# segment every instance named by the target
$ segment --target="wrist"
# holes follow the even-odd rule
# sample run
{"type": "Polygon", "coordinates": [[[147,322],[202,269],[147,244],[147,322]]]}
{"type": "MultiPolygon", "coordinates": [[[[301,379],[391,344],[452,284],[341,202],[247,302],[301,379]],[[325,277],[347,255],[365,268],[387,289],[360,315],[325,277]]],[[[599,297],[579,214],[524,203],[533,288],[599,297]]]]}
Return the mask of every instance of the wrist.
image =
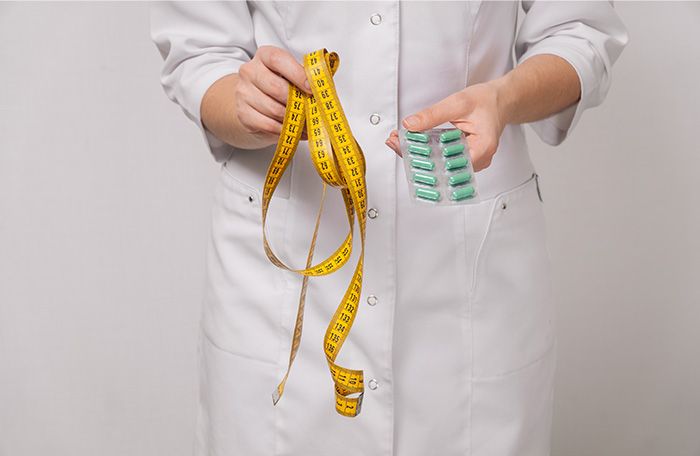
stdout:
{"type": "Polygon", "coordinates": [[[509,73],[501,77],[493,80],[488,83],[492,88],[495,94],[497,115],[501,126],[503,127],[512,122],[512,115],[514,103],[514,99],[511,88],[510,79],[510,75],[509,73]]]}

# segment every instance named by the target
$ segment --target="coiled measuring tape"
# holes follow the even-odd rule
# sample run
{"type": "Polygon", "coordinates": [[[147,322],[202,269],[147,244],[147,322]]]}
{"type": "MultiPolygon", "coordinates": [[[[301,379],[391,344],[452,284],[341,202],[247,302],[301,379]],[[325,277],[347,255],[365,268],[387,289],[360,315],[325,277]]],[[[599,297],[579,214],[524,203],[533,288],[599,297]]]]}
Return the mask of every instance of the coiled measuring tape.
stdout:
{"type": "Polygon", "coordinates": [[[266,254],[272,263],[281,268],[301,274],[303,278],[289,361],[286,374],[273,393],[273,404],[277,404],[282,395],[293,362],[300,344],[303,323],[304,305],[309,277],[330,274],[341,268],[351,257],[354,221],[357,216],[361,240],[361,252],[350,283],[326,330],[324,338],[324,351],[334,384],[336,411],[342,415],[352,417],[359,415],[364,391],[363,371],[340,367],[335,361],[355,319],[361,292],[365,241],[366,203],[365,158],[351,131],[337,94],[332,78],[339,66],[339,55],[324,48],[305,55],[303,64],[313,95],[308,95],[290,83],[282,130],[276,148],[275,154],[268,168],[262,198],[263,243],[266,254]],[[324,186],[305,268],[297,269],[287,266],[273,252],[266,236],[265,222],[271,198],[299,143],[304,126],[306,126],[311,158],[324,186]],[[313,257],[319,225],[325,199],[327,185],[339,188],[342,194],[349,224],[349,231],[344,241],[331,256],[313,265],[313,257]]]}

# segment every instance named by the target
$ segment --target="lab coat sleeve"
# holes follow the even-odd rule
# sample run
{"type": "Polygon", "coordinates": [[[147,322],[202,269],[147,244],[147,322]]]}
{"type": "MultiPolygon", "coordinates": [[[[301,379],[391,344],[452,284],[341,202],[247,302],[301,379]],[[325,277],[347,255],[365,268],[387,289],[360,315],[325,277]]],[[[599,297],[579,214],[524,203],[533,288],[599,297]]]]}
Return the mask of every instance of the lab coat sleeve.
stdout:
{"type": "Polygon", "coordinates": [[[522,6],[526,14],[517,35],[514,48],[516,60],[518,64],[535,55],[542,54],[554,54],[564,59],[573,66],[578,76],[581,87],[581,97],[577,103],[548,117],[530,124],[541,139],[546,143],[552,145],[560,144],[577,123],[583,111],[600,104],[604,99],[610,87],[612,66],[628,42],[627,30],[613,8],[611,2],[603,1],[579,2],[560,2],[522,1],[522,6]]]}
{"type": "Polygon", "coordinates": [[[256,48],[252,19],[247,2],[208,2],[204,5],[197,2],[153,2],[150,11],[151,37],[164,61],[161,73],[161,84],[168,98],[177,103],[189,118],[198,125],[208,143],[210,150],[218,162],[225,159],[231,147],[208,131],[202,123],[200,109],[202,98],[209,87],[221,77],[238,72],[241,65],[253,58],[256,48]]]}

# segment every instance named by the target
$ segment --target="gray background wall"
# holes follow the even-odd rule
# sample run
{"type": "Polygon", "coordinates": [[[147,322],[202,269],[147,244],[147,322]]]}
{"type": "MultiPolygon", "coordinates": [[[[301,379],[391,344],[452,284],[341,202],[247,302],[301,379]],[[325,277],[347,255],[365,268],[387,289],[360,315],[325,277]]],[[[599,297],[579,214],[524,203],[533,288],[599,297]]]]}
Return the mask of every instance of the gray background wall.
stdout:
{"type": "MultiPolygon", "coordinates": [[[[115,456],[190,455],[195,406],[196,339],[210,201],[217,170],[196,128],[164,96],[158,82],[161,60],[148,36],[148,11],[144,4],[5,4],[0,4],[0,456],[115,456]]],[[[700,3],[617,3],[617,8],[630,30],[631,42],[615,68],[613,87],[605,104],[585,114],[573,135],[560,147],[548,148],[529,133],[533,157],[541,175],[559,306],[560,349],[554,433],[555,456],[700,456],[700,286],[700,211],[698,133],[700,125],[700,48],[700,3]]]]}

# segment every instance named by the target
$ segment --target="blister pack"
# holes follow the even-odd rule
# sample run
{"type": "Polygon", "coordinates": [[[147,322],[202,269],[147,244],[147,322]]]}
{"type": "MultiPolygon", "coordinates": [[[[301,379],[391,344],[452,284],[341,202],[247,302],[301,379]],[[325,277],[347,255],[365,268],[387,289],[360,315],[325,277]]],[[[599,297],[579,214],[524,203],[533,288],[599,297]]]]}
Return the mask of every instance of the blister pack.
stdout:
{"type": "Polygon", "coordinates": [[[413,200],[422,203],[434,205],[456,205],[477,203],[479,199],[475,178],[465,134],[459,129],[438,128],[422,131],[408,131],[401,125],[398,131],[405,172],[410,193],[413,200]]]}

